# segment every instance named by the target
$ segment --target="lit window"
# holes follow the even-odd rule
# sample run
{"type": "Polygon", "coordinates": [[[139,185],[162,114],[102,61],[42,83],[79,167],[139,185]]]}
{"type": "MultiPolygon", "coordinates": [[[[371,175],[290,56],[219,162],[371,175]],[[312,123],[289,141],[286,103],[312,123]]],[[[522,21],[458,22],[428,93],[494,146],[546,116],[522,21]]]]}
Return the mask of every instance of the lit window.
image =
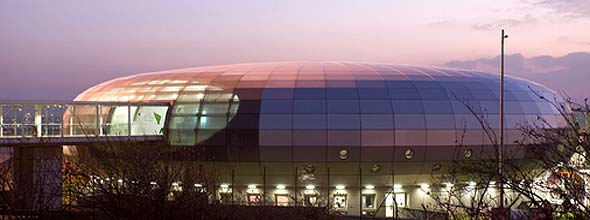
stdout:
{"type": "Polygon", "coordinates": [[[366,194],[362,195],[362,204],[363,208],[375,208],[375,194],[366,194]]]}
{"type": "Polygon", "coordinates": [[[346,209],[347,207],[347,196],[344,194],[336,194],[338,195],[334,195],[334,208],[341,209],[346,209]]]}
{"type": "Polygon", "coordinates": [[[260,194],[248,194],[247,201],[248,199],[248,205],[253,206],[261,205],[260,204],[261,198],[260,194]]]}
{"type": "Polygon", "coordinates": [[[288,206],[289,204],[289,199],[288,195],[282,194],[275,194],[275,205],[278,206],[288,206]]]}
{"type": "Polygon", "coordinates": [[[317,194],[308,194],[304,195],[304,205],[307,207],[313,207],[317,206],[318,203],[317,202],[318,199],[317,194]]]}

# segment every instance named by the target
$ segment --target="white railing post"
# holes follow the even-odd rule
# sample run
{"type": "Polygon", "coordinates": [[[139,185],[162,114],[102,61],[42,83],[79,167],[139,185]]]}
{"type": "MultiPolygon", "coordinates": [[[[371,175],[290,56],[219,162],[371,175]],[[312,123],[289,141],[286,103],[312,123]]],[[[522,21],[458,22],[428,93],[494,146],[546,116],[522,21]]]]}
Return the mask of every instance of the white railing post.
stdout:
{"type": "Polygon", "coordinates": [[[69,122],[69,135],[67,136],[73,136],[74,130],[74,119],[76,111],[76,105],[72,105],[72,111],[70,115],[69,122]]]}
{"type": "Polygon", "coordinates": [[[4,129],[3,123],[4,125],[4,120],[3,105],[0,105],[0,137],[3,137],[4,131],[3,127],[4,129]]]}
{"type": "Polygon", "coordinates": [[[65,133],[65,128],[64,123],[65,125],[64,116],[67,110],[67,107],[65,103],[62,107],[66,109],[62,115],[60,121],[60,134],[61,138],[63,138],[65,133]]]}
{"type": "Polygon", "coordinates": [[[46,106],[45,107],[45,120],[44,122],[45,126],[45,130],[44,135],[46,136],[50,136],[50,122],[51,124],[50,115],[50,106],[48,105],[46,106]]]}
{"type": "Polygon", "coordinates": [[[33,128],[35,129],[34,131],[35,137],[41,137],[42,135],[42,120],[41,107],[39,104],[35,104],[37,105],[34,105],[34,124],[33,128]]]}
{"type": "Polygon", "coordinates": [[[98,104],[96,104],[96,134],[95,134],[97,137],[101,135],[101,128],[100,111],[100,105],[98,104]]]}
{"type": "Polygon", "coordinates": [[[131,105],[129,102],[128,107],[128,137],[132,136],[131,135],[131,105]]]}

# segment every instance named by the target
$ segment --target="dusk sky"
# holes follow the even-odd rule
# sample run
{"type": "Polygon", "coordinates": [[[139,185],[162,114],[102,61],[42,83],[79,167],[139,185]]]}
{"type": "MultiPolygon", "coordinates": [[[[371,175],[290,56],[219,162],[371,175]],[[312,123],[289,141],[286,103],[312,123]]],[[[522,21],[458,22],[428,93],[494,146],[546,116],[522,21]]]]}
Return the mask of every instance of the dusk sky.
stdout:
{"type": "Polygon", "coordinates": [[[225,1],[138,1],[105,0],[99,1],[60,0],[48,1],[25,0],[2,0],[0,4],[0,100],[28,99],[39,100],[70,100],[80,92],[93,85],[112,78],[141,72],[208,65],[250,62],[323,60],[358,61],[445,66],[494,71],[495,58],[499,53],[500,29],[505,28],[510,36],[507,41],[506,52],[513,55],[508,60],[508,72],[544,83],[557,77],[559,82],[548,82],[551,88],[561,90],[578,99],[589,96],[590,64],[590,3],[586,0],[559,1],[553,0],[522,0],[484,1],[462,0],[429,1],[359,0],[225,1]]]}

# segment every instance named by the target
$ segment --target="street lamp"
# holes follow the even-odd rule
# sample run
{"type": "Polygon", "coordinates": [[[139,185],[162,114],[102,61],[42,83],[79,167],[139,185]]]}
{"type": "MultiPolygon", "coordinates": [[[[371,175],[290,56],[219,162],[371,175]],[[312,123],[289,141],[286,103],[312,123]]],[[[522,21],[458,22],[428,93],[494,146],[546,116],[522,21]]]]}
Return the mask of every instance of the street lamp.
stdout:
{"type": "Polygon", "coordinates": [[[503,172],[504,136],[504,42],[508,35],[506,35],[504,29],[502,29],[501,34],[501,68],[500,91],[500,132],[499,137],[500,141],[498,149],[498,161],[499,195],[499,206],[500,212],[504,213],[504,189],[503,172]]]}

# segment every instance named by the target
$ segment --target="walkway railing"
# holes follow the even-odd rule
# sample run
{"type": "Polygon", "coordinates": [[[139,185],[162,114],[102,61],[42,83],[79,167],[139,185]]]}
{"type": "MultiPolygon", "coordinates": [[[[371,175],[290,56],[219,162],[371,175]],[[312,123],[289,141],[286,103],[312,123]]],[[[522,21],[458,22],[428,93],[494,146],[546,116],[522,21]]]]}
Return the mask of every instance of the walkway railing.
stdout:
{"type": "Polygon", "coordinates": [[[139,136],[162,136],[170,103],[140,103],[106,102],[39,102],[29,103],[0,101],[0,139],[29,138],[56,137],[74,137],[139,136]]]}

